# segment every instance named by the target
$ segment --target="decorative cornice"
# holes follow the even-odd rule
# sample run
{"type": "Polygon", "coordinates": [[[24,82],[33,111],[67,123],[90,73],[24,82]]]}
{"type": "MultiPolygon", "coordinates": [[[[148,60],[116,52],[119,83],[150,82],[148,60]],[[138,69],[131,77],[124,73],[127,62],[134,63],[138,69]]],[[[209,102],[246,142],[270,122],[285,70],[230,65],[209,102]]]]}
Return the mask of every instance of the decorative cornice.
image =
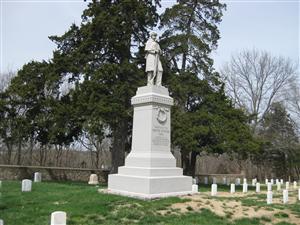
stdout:
{"type": "Polygon", "coordinates": [[[151,93],[151,94],[142,95],[138,95],[134,96],[131,100],[131,104],[134,105],[142,104],[153,103],[158,103],[160,104],[172,106],[174,103],[173,98],[169,97],[170,96],[165,96],[151,93]]]}

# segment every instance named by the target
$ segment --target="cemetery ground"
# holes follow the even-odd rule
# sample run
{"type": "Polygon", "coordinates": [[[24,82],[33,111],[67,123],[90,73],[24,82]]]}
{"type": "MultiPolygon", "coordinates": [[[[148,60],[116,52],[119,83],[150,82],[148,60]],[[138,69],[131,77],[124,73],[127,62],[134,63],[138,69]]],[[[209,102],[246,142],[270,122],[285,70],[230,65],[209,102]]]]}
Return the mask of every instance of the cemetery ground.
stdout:
{"type": "Polygon", "coordinates": [[[158,200],[146,201],[119,196],[101,193],[97,190],[100,188],[106,188],[106,186],[91,186],[85,183],[63,182],[51,182],[33,183],[32,192],[21,192],[21,181],[4,181],[0,190],[1,194],[0,201],[0,217],[8,225],[46,225],[50,224],[50,214],[55,211],[65,211],[68,217],[67,224],[85,225],[112,224],[187,224],[217,225],[233,224],[249,225],[252,224],[275,224],[279,225],[300,224],[300,201],[297,200],[297,191],[291,188],[289,194],[289,204],[282,204],[282,192],[273,191],[273,204],[269,205],[266,204],[266,187],[262,186],[262,192],[258,194],[255,193],[255,187],[249,187],[249,193],[243,194],[241,185],[236,187],[236,193],[232,194],[229,193],[229,186],[225,185],[218,185],[218,195],[214,197],[210,197],[210,185],[206,185],[200,184],[199,193],[193,196],[173,197],[158,200]]]}

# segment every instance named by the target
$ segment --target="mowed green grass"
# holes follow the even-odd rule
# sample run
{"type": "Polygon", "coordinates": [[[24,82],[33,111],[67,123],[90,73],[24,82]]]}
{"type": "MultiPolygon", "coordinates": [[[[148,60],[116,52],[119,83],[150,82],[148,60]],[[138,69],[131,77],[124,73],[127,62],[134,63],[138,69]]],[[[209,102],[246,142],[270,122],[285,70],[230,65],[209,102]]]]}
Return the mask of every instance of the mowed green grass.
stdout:
{"type": "MultiPolygon", "coordinates": [[[[21,182],[13,181],[4,181],[0,190],[1,194],[0,201],[0,219],[4,219],[5,225],[50,225],[50,212],[59,211],[66,211],[68,217],[67,224],[86,225],[111,224],[167,224],[174,225],[185,224],[218,225],[233,224],[247,225],[254,224],[263,224],[264,218],[243,219],[231,221],[225,217],[221,217],[206,209],[197,212],[193,211],[182,214],[176,212],[163,215],[158,211],[167,209],[170,205],[188,200],[175,197],[150,201],[146,201],[113,195],[98,193],[98,187],[88,185],[84,183],[65,182],[61,183],[49,182],[33,183],[33,187],[32,192],[21,192],[21,182]]],[[[200,192],[210,191],[209,185],[200,187],[200,192]]],[[[217,191],[229,191],[228,186],[220,186],[217,191]]],[[[300,204],[288,206],[299,212],[300,204]]],[[[236,191],[240,191],[239,187],[236,191]]]]}

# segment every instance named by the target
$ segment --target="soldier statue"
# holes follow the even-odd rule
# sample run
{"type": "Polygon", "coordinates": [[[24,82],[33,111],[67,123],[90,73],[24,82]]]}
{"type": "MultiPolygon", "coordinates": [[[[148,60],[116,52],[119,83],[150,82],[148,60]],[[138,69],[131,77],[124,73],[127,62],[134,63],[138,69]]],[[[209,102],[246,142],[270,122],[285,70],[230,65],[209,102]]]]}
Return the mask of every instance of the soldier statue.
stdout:
{"type": "Polygon", "coordinates": [[[163,85],[161,83],[163,70],[161,62],[159,58],[160,53],[161,55],[161,50],[159,45],[156,41],[157,35],[154,31],[150,34],[150,38],[146,43],[145,50],[146,54],[145,59],[146,57],[146,65],[147,81],[147,85],[155,85],[159,86],[163,85]]]}

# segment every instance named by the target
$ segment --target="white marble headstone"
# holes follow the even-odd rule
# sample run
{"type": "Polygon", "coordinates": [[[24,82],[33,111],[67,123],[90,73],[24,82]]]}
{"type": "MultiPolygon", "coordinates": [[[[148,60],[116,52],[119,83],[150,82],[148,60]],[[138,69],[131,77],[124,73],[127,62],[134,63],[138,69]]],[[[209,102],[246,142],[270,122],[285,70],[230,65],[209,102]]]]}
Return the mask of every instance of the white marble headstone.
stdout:
{"type": "Polygon", "coordinates": [[[39,172],[35,172],[34,175],[34,182],[41,182],[42,180],[42,174],[39,172]]]}
{"type": "Polygon", "coordinates": [[[217,194],[217,184],[212,184],[211,187],[211,196],[216,196],[217,194]]]}
{"type": "Polygon", "coordinates": [[[66,225],[67,217],[66,212],[60,211],[55,211],[57,212],[53,212],[51,215],[51,225],[66,225]]]}
{"type": "Polygon", "coordinates": [[[298,189],[298,199],[300,202],[300,189],[298,189]]]}
{"type": "Polygon", "coordinates": [[[30,192],[32,189],[32,181],[28,179],[24,179],[23,181],[22,179],[22,192],[30,192]]]}
{"type": "Polygon", "coordinates": [[[266,180],[265,178],[265,184],[267,185],[269,183],[267,178],[266,180]]]}
{"type": "Polygon", "coordinates": [[[241,181],[240,178],[237,178],[236,181],[236,185],[240,185],[241,181]]]}
{"type": "Polygon", "coordinates": [[[194,177],[192,181],[193,181],[193,184],[197,184],[197,181],[194,177]]]}
{"type": "Polygon", "coordinates": [[[4,222],[1,218],[0,221],[0,225],[4,225],[4,222]]]}
{"type": "Polygon", "coordinates": [[[288,190],[284,189],[286,190],[283,190],[283,202],[284,204],[288,203],[288,190]]]}
{"type": "Polygon", "coordinates": [[[278,182],[277,185],[277,191],[280,191],[281,189],[281,182],[278,182]]]}
{"type": "Polygon", "coordinates": [[[230,193],[235,193],[235,184],[231,184],[230,187],[230,193]]]}
{"type": "Polygon", "coordinates": [[[289,187],[289,182],[286,182],[286,188],[288,191],[289,187]]]}
{"type": "Polygon", "coordinates": [[[267,191],[272,191],[272,182],[269,182],[267,185],[267,191]]]}
{"type": "Polygon", "coordinates": [[[297,189],[297,182],[295,180],[293,183],[293,188],[296,189],[297,189]]]}
{"type": "Polygon", "coordinates": [[[282,178],[280,181],[281,185],[285,184],[284,183],[284,180],[282,178]]]}
{"type": "Polygon", "coordinates": [[[247,193],[248,189],[248,184],[247,183],[243,183],[243,193],[247,193]]]}
{"type": "Polygon", "coordinates": [[[89,180],[88,184],[92,185],[96,185],[99,184],[98,178],[97,174],[91,174],[89,180]]]}
{"type": "Polygon", "coordinates": [[[2,186],[2,181],[0,179],[0,189],[2,186]]]}
{"type": "Polygon", "coordinates": [[[247,183],[247,179],[245,177],[243,180],[243,183],[247,183]]]}
{"type": "Polygon", "coordinates": [[[208,184],[208,177],[204,177],[204,184],[208,184]]]}
{"type": "Polygon", "coordinates": [[[260,182],[256,183],[256,193],[259,193],[260,191],[260,183],[258,183],[260,182]]]}
{"type": "Polygon", "coordinates": [[[272,199],[273,195],[272,191],[268,191],[267,194],[267,204],[272,204],[272,199]]]}
{"type": "Polygon", "coordinates": [[[197,184],[193,184],[192,187],[192,192],[197,193],[198,191],[198,185],[197,184]]]}

